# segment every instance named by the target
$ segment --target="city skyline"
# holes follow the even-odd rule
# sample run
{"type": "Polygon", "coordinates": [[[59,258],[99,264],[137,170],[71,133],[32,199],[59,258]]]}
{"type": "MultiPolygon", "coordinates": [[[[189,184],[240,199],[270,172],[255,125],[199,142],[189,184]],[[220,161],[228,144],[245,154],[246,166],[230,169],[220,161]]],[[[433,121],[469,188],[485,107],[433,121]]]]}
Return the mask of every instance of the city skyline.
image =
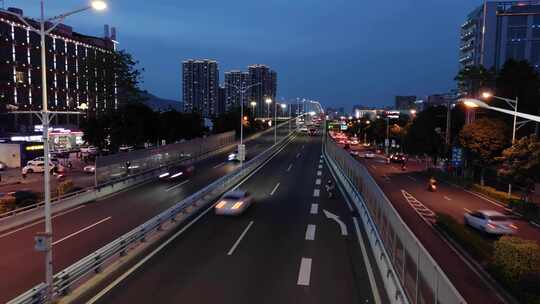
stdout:
{"type": "MultiPolygon", "coordinates": [[[[65,22],[90,35],[101,35],[104,23],[118,27],[120,48],[132,53],[145,69],[143,88],[161,97],[182,100],[177,84],[181,82],[180,63],[188,58],[213,58],[220,63],[220,78],[223,79],[223,72],[244,67],[259,62],[273,67],[280,75],[278,98],[291,98],[307,96],[330,106],[351,106],[358,103],[380,106],[392,104],[395,95],[427,95],[437,92],[445,92],[455,87],[454,77],[458,70],[460,26],[468,13],[483,1],[449,1],[402,3],[349,3],[342,1],[330,4],[324,1],[287,3],[279,1],[267,5],[242,1],[233,5],[211,0],[201,2],[176,4],[170,1],[159,1],[152,6],[152,17],[144,15],[147,5],[141,1],[111,3],[107,12],[70,19],[65,22]],[[280,22],[261,22],[261,17],[250,12],[265,9],[265,19],[280,22]],[[157,57],[156,50],[161,50],[157,57]],[[139,22],[133,23],[135,17],[139,22]]],[[[6,6],[17,6],[24,9],[26,15],[37,16],[38,5],[29,1],[6,1],[6,6]]],[[[47,3],[47,15],[53,15],[62,12],[62,3],[47,3]]]]}

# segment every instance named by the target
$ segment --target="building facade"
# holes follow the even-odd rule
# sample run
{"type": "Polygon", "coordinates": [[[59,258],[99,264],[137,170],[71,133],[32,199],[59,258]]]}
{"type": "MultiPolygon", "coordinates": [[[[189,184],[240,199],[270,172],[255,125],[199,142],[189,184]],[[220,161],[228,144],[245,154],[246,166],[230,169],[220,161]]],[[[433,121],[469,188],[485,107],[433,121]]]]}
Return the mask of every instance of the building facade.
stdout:
{"type": "MultiPolygon", "coordinates": [[[[120,106],[113,67],[114,53],[116,46],[116,30],[110,36],[107,25],[105,37],[101,38],[84,35],[76,32],[69,26],[61,24],[46,37],[46,51],[48,108],[52,111],[79,111],[80,107],[87,108],[86,114],[90,116],[116,109],[120,106]]],[[[40,36],[12,15],[0,10],[0,101],[20,111],[38,111],[42,109],[42,98],[41,55],[40,36]]],[[[25,131],[40,123],[33,114],[11,114],[1,116],[10,122],[3,126],[9,131],[25,131]]],[[[53,124],[79,124],[79,115],[56,115],[53,124]]],[[[39,23],[33,19],[25,18],[28,23],[39,29],[39,23]]],[[[12,12],[22,15],[24,11],[14,8],[8,8],[12,12]]]]}
{"type": "Polygon", "coordinates": [[[218,88],[218,94],[217,105],[216,110],[217,108],[216,115],[220,115],[226,112],[226,102],[225,91],[225,87],[220,85],[218,88]]]}
{"type": "Polygon", "coordinates": [[[227,111],[236,106],[240,106],[240,102],[243,102],[244,106],[248,105],[250,103],[247,101],[249,94],[247,91],[243,96],[243,100],[242,100],[242,95],[240,92],[241,89],[249,86],[249,75],[247,72],[243,72],[239,70],[233,70],[231,71],[225,72],[224,76],[225,96],[225,107],[226,111],[227,111]]]}
{"type": "Polygon", "coordinates": [[[182,66],[183,80],[183,92],[184,112],[198,112],[205,118],[209,118],[214,117],[217,113],[218,94],[219,82],[219,71],[217,61],[205,59],[206,60],[184,60],[182,66]]]}
{"type": "Polygon", "coordinates": [[[499,1],[487,2],[475,9],[468,15],[466,20],[461,26],[459,63],[461,68],[477,65],[482,65],[487,68],[500,69],[508,59],[527,60],[538,69],[540,68],[540,1],[499,1]]]}
{"type": "Polygon", "coordinates": [[[257,117],[269,117],[273,115],[273,103],[276,102],[277,88],[277,73],[265,65],[258,64],[256,65],[252,65],[248,67],[248,75],[249,85],[260,84],[251,88],[248,93],[250,103],[252,101],[256,102],[255,115],[257,117]],[[265,103],[267,98],[272,99],[272,104],[269,109],[268,105],[265,103]]]}
{"type": "Polygon", "coordinates": [[[418,98],[415,96],[396,96],[395,99],[395,109],[398,110],[409,110],[415,108],[415,102],[418,98]]]}

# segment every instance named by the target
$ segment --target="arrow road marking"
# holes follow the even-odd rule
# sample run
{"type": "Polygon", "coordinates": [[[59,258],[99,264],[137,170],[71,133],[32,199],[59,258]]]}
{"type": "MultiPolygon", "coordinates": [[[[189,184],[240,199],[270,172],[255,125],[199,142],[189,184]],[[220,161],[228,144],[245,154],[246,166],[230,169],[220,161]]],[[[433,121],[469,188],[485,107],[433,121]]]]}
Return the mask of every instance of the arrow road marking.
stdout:
{"type": "Polygon", "coordinates": [[[346,236],[348,235],[347,230],[347,228],[344,222],[339,219],[339,216],[336,215],[324,209],[323,210],[323,211],[325,215],[328,219],[331,219],[338,223],[338,226],[339,224],[341,230],[341,234],[344,236],[346,236]]]}
{"type": "Polygon", "coordinates": [[[276,192],[280,185],[280,183],[277,183],[276,185],[271,192],[270,195],[273,196],[275,192],[276,192]]]}

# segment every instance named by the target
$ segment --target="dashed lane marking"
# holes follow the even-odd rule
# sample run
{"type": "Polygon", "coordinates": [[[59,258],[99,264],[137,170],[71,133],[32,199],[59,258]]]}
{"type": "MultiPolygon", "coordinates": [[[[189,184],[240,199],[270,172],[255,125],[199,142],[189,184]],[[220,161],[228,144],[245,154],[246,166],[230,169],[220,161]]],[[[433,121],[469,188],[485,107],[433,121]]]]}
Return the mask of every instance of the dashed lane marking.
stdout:
{"type": "Polygon", "coordinates": [[[311,272],[312,260],[311,258],[306,258],[302,257],[298,276],[297,285],[305,286],[309,286],[310,284],[310,276],[311,272]]]}
{"type": "Polygon", "coordinates": [[[271,192],[270,195],[273,196],[279,187],[280,185],[280,183],[278,182],[271,192]]]}
{"type": "Polygon", "coordinates": [[[315,197],[319,197],[320,195],[320,190],[318,189],[314,189],[313,196],[315,197]]]}
{"type": "Polygon", "coordinates": [[[321,185],[321,179],[319,178],[317,178],[315,182],[316,185],[321,185]]]}
{"type": "Polygon", "coordinates": [[[316,215],[317,213],[318,215],[318,204],[312,203],[314,204],[311,204],[310,214],[316,215]]]}
{"type": "Polygon", "coordinates": [[[306,229],[305,240],[315,240],[316,225],[310,224],[309,223],[306,229]]]}

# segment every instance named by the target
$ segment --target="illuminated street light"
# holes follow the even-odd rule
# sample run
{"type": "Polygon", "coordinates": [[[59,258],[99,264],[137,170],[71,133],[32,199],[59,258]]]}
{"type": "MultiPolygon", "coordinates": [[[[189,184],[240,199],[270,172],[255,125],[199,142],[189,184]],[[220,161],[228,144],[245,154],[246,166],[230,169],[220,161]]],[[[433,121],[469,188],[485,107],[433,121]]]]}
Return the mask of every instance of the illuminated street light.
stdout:
{"type": "Polygon", "coordinates": [[[107,8],[107,3],[105,1],[99,0],[95,0],[91,2],[91,7],[94,9],[99,11],[104,10],[107,8]]]}
{"type": "Polygon", "coordinates": [[[417,111],[416,109],[411,109],[410,112],[412,115],[416,115],[417,111]]]}
{"type": "Polygon", "coordinates": [[[493,97],[493,94],[490,92],[486,91],[482,93],[482,97],[486,99],[493,97]]]}

